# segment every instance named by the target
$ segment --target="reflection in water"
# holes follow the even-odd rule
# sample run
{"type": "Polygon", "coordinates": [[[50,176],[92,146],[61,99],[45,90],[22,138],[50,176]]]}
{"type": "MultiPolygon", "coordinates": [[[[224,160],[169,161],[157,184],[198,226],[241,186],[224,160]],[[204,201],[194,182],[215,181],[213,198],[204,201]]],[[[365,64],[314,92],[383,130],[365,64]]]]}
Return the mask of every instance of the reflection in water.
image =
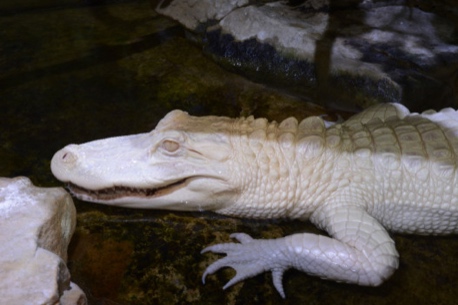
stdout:
{"type": "MultiPolygon", "coordinates": [[[[341,30],[344,25],[338,15],[343,7],[346,9],[358,9],[359,0],[344,1],[334,0],[329,0],[328,13],[328,21],[326,29],[321,38],[316,41],[316,45],[314,57],[317,81],[317,95],[316,99],[318,103],[326,107],[337,109],[351,109],[352,105],[342,105],[343,100],[332,96],[332,92],[330,83],[332,74],[332,56],[333,48],[336,38],[342,35],[341,30]],[[339,99],[339,104],[334,103],[339,99]]],[[[360,14],[354,14],[352,21],[352,26],[363,28],[364,22],[364,12],[359,9],[360,14]]]]}

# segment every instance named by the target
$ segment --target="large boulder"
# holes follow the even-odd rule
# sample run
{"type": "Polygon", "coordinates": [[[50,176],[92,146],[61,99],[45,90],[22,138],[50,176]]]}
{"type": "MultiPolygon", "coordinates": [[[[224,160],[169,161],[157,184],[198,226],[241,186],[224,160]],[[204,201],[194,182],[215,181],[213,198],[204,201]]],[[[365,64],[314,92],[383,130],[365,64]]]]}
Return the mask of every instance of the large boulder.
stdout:
{"type": "Polygon", "coordinates": [[[453,14],[442,2],[435,5],[434,12],[430,9],[414,6],[408,1],[311,0],[305,1],[222,1],[169,0],[159,4],[157,11],[178,21],[194,33],[193,38],[204,43],[204,49],[221,63],[256,80],[270,83],[299,94],[316,96],[316,100],[326,104],[331,101],[355,104],[364,107],[381,102],[401,102],[413,109],[431,107],[458,106],[454,83],[458,61],[458,51],[454,24],[435,12],[453,14]]]}
{"type": "Polygon", "coordinates": [[[27,177],[11,178],[0,178],[0,288],[1,304],[31,304],[35,305],[42,304],[83,305],[87,303],[84,293],[74,284],[70,282],[70,274],[66,266],[67,248],[76,225],[76,211],[70,195],[61,188],[40,188],[33,185],[27,177]]]}

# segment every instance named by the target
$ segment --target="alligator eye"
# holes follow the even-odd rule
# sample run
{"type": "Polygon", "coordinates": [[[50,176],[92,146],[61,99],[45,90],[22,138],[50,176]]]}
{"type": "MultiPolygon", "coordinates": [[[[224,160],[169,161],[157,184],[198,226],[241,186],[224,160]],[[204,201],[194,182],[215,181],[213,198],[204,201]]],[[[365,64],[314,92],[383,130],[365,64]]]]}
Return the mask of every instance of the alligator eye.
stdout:
{"type": "Polygon", "coordinates": [[[161,147],[165,150],[170,153],[176,152],[180,147],[180,145],[178,142],[170,140],[164,140],[161,145],[161,147]]]}

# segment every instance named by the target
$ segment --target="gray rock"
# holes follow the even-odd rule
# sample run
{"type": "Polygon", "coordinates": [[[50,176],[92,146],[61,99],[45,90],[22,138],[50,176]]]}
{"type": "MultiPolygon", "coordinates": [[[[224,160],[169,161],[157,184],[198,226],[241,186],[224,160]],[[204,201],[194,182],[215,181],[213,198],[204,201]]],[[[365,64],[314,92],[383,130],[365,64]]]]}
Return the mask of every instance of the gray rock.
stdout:
{"type": "Polygon", "coordinates": [[[220,20],[235,9],[248,4],[249,0],[203,0],[173,1],[161,1],[157,9],[160,13],[168,16],[178,21],[189,29],[193,30],[197,29],[200,25],[213,20],[220,20]]]}
{"type": "Polygon", "coordinates": [[[1,304],[44,304],[83,305],[87,303],[84,293],[75,285],[70,282],[70,274],[66,266],[67,248],[76,225],[76,212],[71,196],[61,188],[40,188],[33,185],[28,178],[20,177],[14,179],[0,178],[0,269],[1,275],[0,286],[1,304]]]}
{"type": "Polygon", "coordinates": [[[299,5],[292,6],[283,1],[260,4],[250,4],[240,1],[225,5],[223,11],[217,13],[220,1],[203,1],[198,5],[192,5],[190,0],[172,0],[167,7],[164,3],[157,8],[158,12],[177,20],[193,32],[200,33],[206,51],[222,64],[257,80],[273,84],[299,94],[310,95],[312,90],[317,100],[327,105],[329,101],[354,104],[361,107],[380,102],[401,102],[415,110],[420,103],[424,107],[458,106],[453,82],[458,61],[458,47],[455,40],[453,25],[435,14],[408,5],[403,1],[382,2],[378,1],[322,1],[318,0],[304,1],[299,5]]]}

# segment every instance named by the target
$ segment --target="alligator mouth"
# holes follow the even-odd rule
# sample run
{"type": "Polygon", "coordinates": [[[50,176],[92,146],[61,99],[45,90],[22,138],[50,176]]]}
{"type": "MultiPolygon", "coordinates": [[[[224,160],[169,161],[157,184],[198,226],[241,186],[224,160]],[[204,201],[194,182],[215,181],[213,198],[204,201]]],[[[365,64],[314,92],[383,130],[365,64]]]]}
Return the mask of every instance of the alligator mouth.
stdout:
{"type": "Polygon", "coordinates": [[[114,200],[127,197],[144,198],[160,197],[171,193],[183,187],[189,180],[185,178],[170,184],[156,188],[135,188],[123,186],[117,186],[95,190],[87,189],[72,183],[68,183],[67,186],[71,193],[78,198],[86,200],[103,201],[107,201],[114,200]]]}

